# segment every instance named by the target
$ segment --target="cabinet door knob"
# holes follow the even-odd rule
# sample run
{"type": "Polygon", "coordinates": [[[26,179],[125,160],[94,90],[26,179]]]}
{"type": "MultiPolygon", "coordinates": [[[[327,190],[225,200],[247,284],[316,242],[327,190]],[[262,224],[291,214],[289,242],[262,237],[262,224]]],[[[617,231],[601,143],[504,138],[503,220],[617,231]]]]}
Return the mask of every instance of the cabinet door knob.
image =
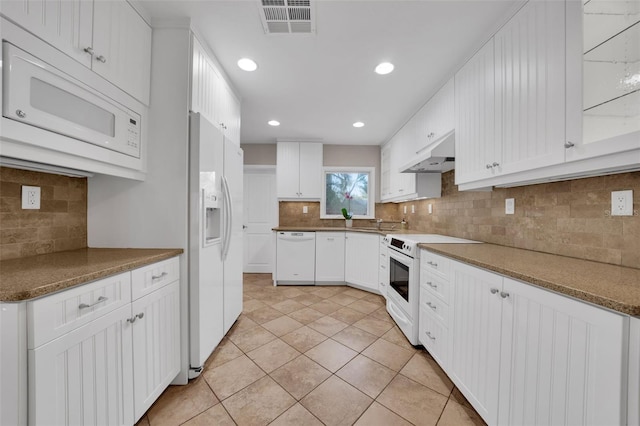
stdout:
{"type": "Polygon", "coordinates": [[[499,290],[495,288],[491,288],[490,290],[491,294],[495,294],[499,292],[499,290]]]}
{"type": "Polygon", "coordinates": [[[96,60],[102,63],[106,63],[107,61],[105,57],[101,55],[97,57],[96,56],[96,60]]]}
{"type": "Polygon", "coordinates": [[[489,164],[486,164],[486,169],[490,169],[494,167],[493,166],[489,164]]]}
{"type": "Polygon", "coordinates": [[[566,143],[565,141],[564,147],[567,149],[571,148],[575,146],[575,144],[569,141],[567,141],[566,143]]]}
{"type": "Polygon", "coordinates": [[[492,165],[492,167],[498,167],[500,164],[496,162],[495,161],[492,165]]]}
{"type": "Polygon", "coordinates": [[[26,117],[26,113],[22,110],[18,109],[16,111],[16,115],[20,118],[24,118],[26,117]]]}
{"type": "Polygon", "coordinates": [[[509,297],[509,293],[507,292],[501,292],[500,295],[503,299],[509,297]]]}
{"type": "Polygon", "coordinates": [[[92,56],[94,55],[94,49],[93,51],[92,47],[87,47],[83,49],[84,51],[85,52],[92,56]]]}

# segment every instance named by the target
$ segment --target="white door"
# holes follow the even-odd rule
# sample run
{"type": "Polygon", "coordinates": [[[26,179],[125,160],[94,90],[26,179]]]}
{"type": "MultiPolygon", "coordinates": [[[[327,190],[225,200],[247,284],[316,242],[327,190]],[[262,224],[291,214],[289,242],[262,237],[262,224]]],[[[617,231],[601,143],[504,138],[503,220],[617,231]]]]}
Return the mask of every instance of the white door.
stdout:
{"type": "Polygon", "coordinates": [[[275,249],[272,229],[278,225],[278,205],[276,191],[276,179],[275,168],[266,169],[262,168],[258,169],[244,168],[244,192],[245,196],[244,221],[244,244],[243,271],[247,273],[273,273],[273,253],[275,249]]]}

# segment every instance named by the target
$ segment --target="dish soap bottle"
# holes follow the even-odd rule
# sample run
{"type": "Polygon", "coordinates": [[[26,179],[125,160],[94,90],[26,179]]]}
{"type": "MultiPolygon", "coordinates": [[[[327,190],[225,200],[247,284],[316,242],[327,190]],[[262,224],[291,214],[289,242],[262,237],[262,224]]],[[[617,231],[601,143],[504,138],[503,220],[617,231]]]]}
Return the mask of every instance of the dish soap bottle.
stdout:
{"type": "Polygon", "coordinates": [[[407,229],[407,225],[408,225],[404,217],[401,222],[401,229],[405,230],[407,229]]]}

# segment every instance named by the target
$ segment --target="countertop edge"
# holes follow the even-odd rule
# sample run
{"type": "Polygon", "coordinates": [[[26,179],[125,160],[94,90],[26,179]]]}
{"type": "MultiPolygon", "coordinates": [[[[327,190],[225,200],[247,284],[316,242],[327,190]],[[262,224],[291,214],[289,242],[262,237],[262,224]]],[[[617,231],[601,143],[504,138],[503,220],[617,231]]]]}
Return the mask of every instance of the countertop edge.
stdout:
{"type": "MultiPolygon", "coordinates": [[[[146,255],[142,258],[138,258],[133,260],[125,260],[120,263],[107,267],[93,271],[81,273],[79,275],[27,289],[9,290],[0,291],[0,303],[12,303],[23,302],[45,296],[104,278],[129,271],[178,256],[184,253],[184,249],[140,249],[143,250],[158,250],[163,252],[146,255]]],[[[124,250],[137,250],[135,249],[121,249],[124,250]]],[[[109,250],[119,250],[117,249],[106,249],[109,250]]],[[[98,248],[92,250],[102,250],[98,248]]]]}
{"type": "MultiPolygon", "coordinates": [[[[582,290],[555,282],[553,282],[523,273],[516,270],[509,269],[475,259],[463,256],[426,244],[419,244],[419,248],[472,265],[477,266],[502,275],[515,279],[520,280],[532,285],[578,299],[582,301],[596,305],[600,307],[613,310],[620,313],[632,316],[640,316],[640,306],[627,304],[607,297],[582,290]]],[[[544,253],[540,253],[552,256],[561,256],[544,253]]],[[[611,264],[606,266],[617,266],[611,264]]],[[[510,249],[510,247],[505,247],[505,249],[510,249]]]]}

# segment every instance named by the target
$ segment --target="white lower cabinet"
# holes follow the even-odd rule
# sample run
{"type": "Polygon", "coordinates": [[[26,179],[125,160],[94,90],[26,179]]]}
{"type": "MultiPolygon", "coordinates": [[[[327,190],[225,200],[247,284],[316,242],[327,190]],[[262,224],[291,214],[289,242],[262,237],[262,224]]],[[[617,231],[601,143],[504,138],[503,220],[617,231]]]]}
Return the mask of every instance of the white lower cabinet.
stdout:
{"type": "Polygon", "coordinates": [[[344,284],[345,278],[345,232],[340,232],[334,233],[316,232],[316,239],[315,270],[315,284],[344,284]]]}
{"type": "Polygon", "coordinates": [[[124,425],[133,425],[133,389],[131,348],[132,344],[131,326],[126,320],[130,318],[131,310],[129,305],[111,312],[65,335],[39,347],[28,351],[29,424],[36,425],[46,424],[69,425],[93,424],[124,425]]]}
{"type": "Polygon", "coordinates": [[[179,307],[180,303],[179,282],[177,281],[135,301],[131,304],[133,336],[133,371],[135,422],[141,417],[177,375],[180,370],[180,324],[179,307]]]}
{"type": "Polygon", "coordinates": [[[379,236],[379,243],[380,244],[379,251],[379,272],[378,270],[379,285],[378,289],[382,296],[386,299],[387,297],[387,291],[389,284],[389,262],[388,247],[384,240],[384,236],[379,236]]]}
{"type": "Polygon", "coordinates": [[[379,236],[375,234],[348,232],[346,233],[345,268],[345,282],[367,290],[378,293],[379,263],[379,236]]]}
{"type": "Polygon", "coordinates": [[[628,336],[628,317],[510,279],[505,277],[500,298],[502,302],[502,338],[500,362],[501,371],[498,424],[560,424],[615,425],[626,424],[626,340],[628,336]]]}
{"type": "Polygon", "coordinates": [[[177,375],[180,367],[180,334],[178,258],[174,258],[128,272],[72,288],[56,294],[27,302],[27,334],[32,337],[28,344],[28,423],[33,425],[46,424],[89,424],[132,425],[138,420],[177,375]]]}
{"type": "Polygon", "coordinates": [[[500,364],[500,342],[502,299],[492,291],[502,288],[502,276],[457,262],[451,262],[451,274],[453,282],[453,291],[451,331],[451,345],[449,364],[449,374],[452,380],[487,423],[491,425],[497,424],[499,384],[501,371],[500,364]]]}
{"type": "Polygon", "coordinates": [[[453,300],[451,309],[450,362],[443,367],[464,395],[488,424],[568,424],[609,425],[627,423],[626,399],[627,341],[629,334],[629,317],[456,261],[451,261],[453,285],[453,300]]]}

